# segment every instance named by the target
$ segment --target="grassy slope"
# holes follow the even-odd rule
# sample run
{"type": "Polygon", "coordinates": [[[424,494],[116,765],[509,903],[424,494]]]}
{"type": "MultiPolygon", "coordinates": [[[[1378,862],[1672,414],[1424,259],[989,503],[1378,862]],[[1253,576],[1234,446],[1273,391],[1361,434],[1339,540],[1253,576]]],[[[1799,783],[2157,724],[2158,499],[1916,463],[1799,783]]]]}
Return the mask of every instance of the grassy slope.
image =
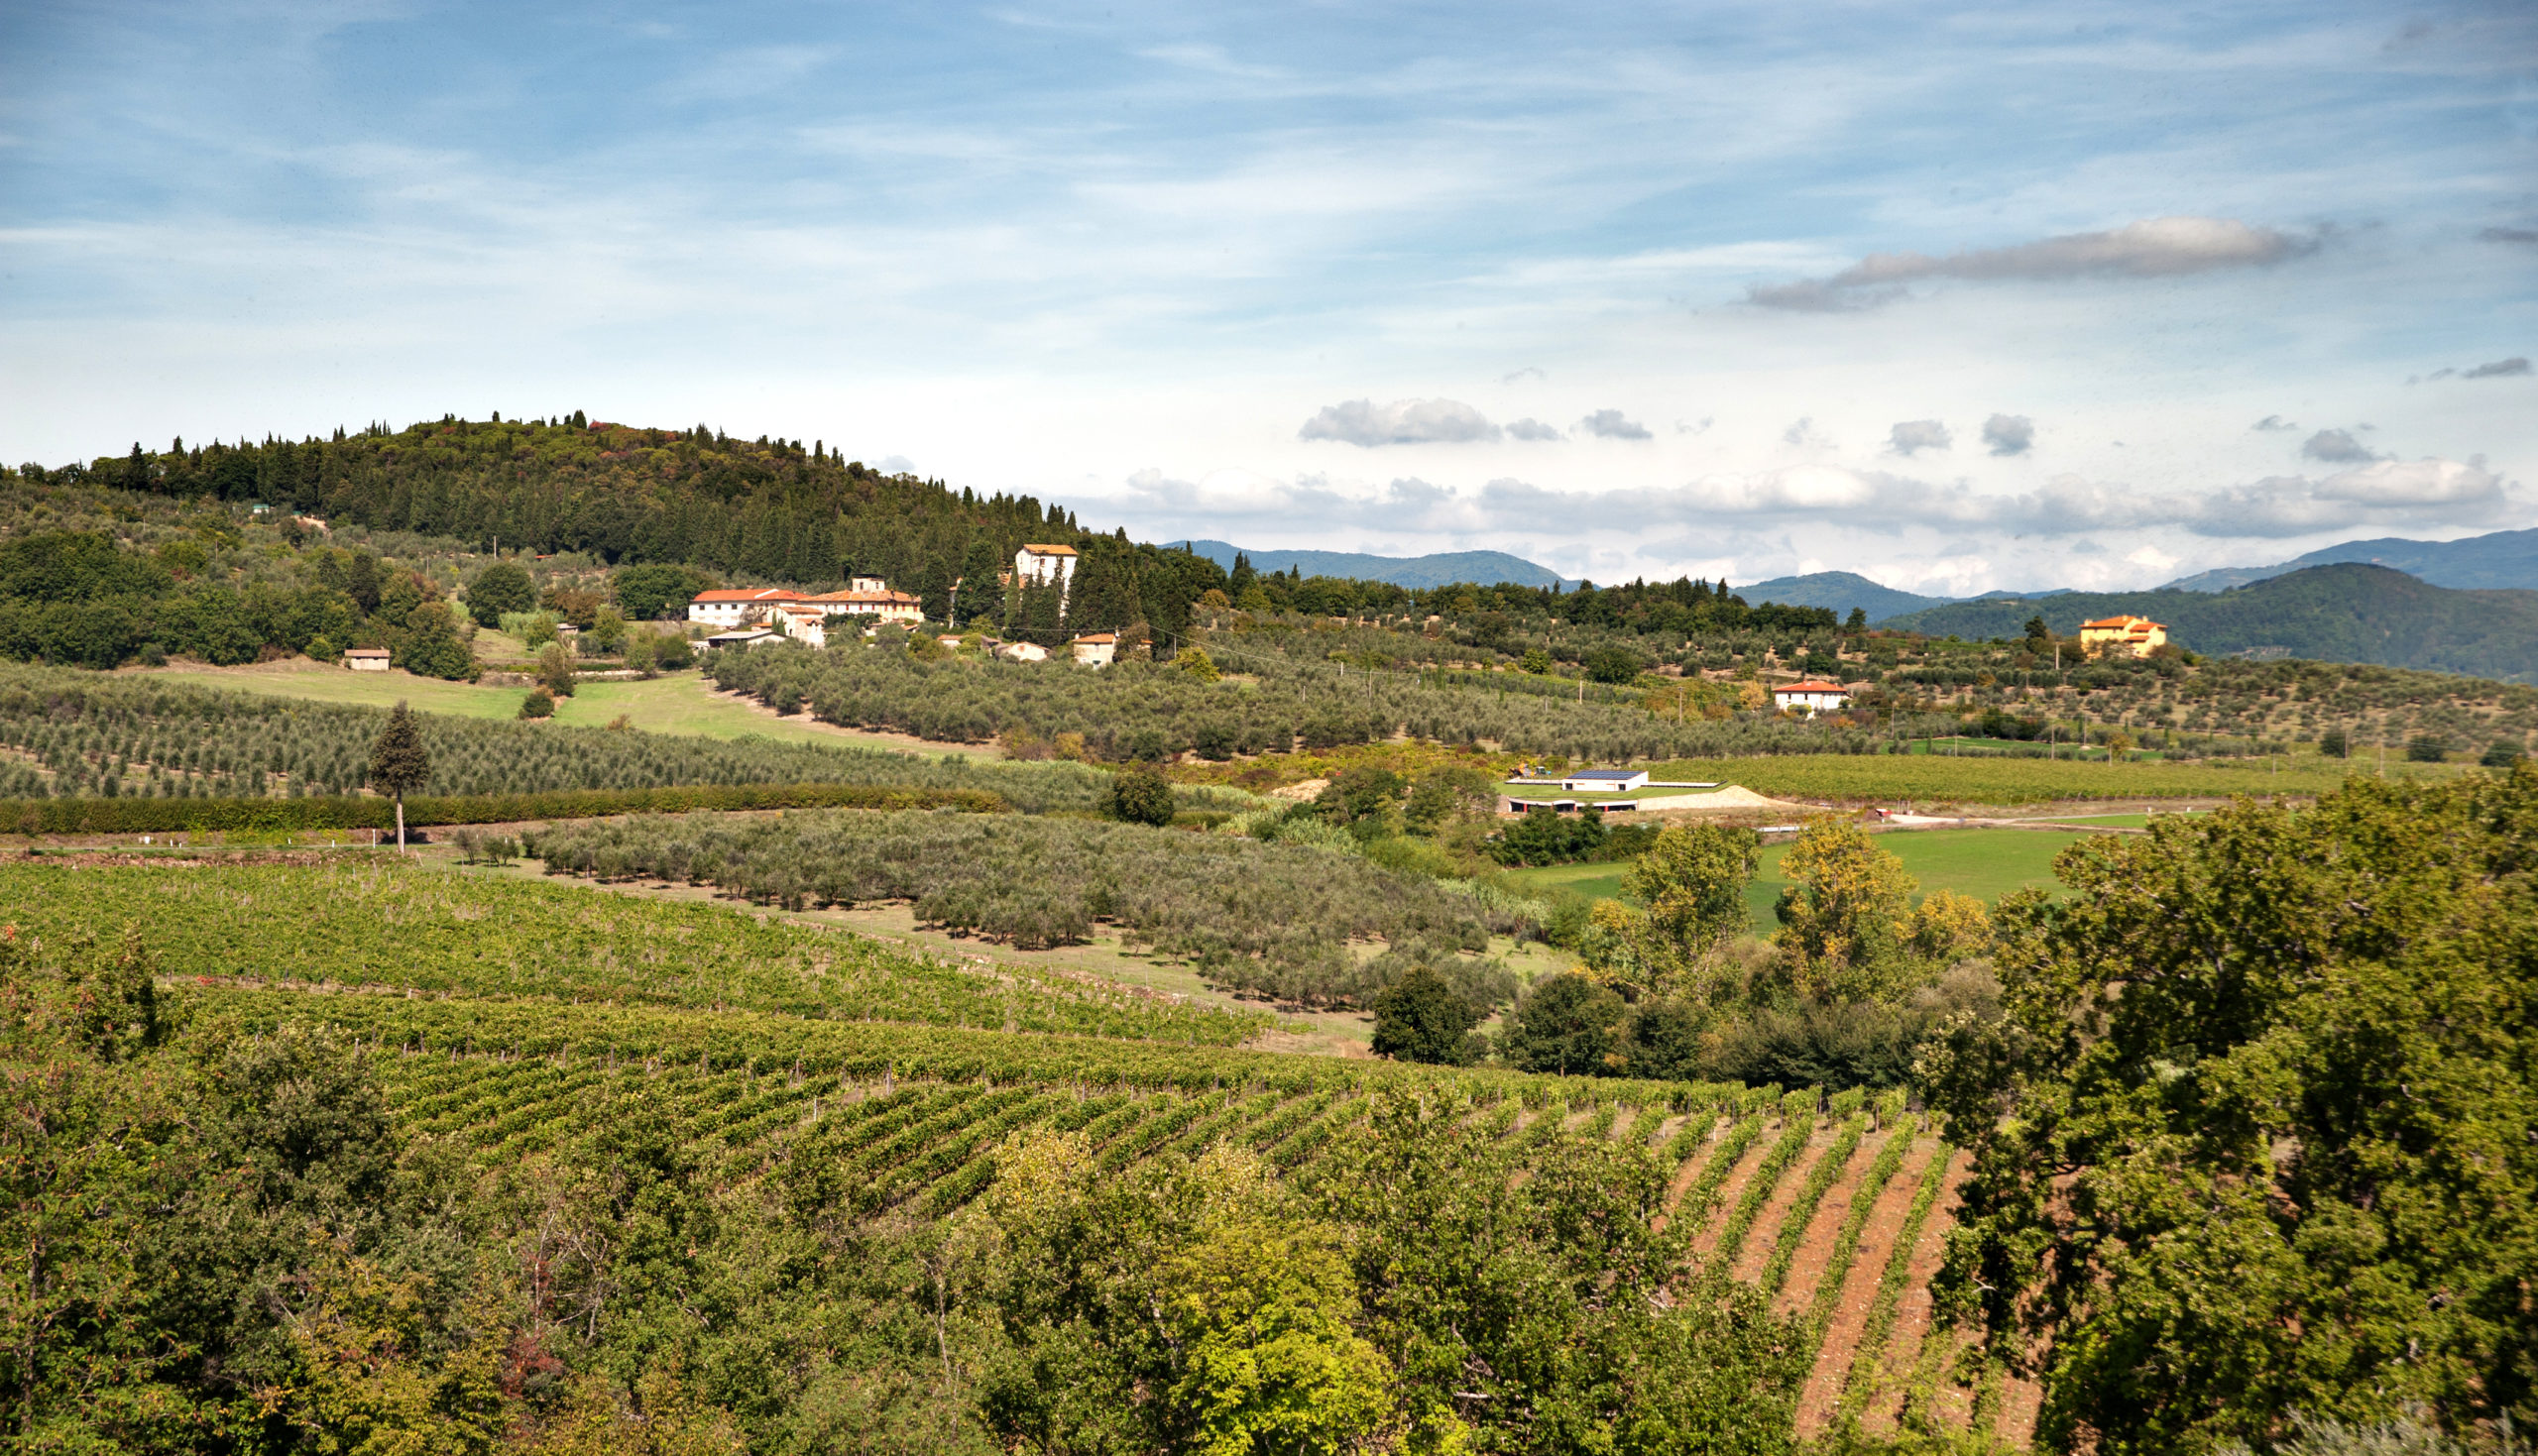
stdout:
{"type": "MultiPolygon", "coordinates": [[[[1789,755],[1677,761],[1650,766],[1653,779],[1723,780],[1768,796],[1809,800],[2017,804],[2085,799],[2208,798],[2242,794],[2321,794],[2337,788],[2349,772],[2371,772],[2373,764],[2302,755],[2268,766],[2265,760],[2114,764],[2110,762],[1906,755],[1789,755]]],[[[2448,777],[2461,771],[2458,766],[2388,763],[2388,776],[2448,777]]]]}
{"type": "MultiPolygon", "coordinates": [[[[2026,830],[1940,830],[1883,835],[1877,841],[1896,854],[1918,880],[1922,894],[1944,888],[1990,901],[2028,885],[2053,888],[2052,857],[2083,835],[2026,830]]],[[[1510,877],[1534,893],[1562,888],[1593,898],[1620,898],[1624,864],[1589,863],[1514,871],[1510,877]]],[[[1759,871],[1746,896],[1756,928],[1767,931],[1776,926],[1772,907],[1788,880],[1780,871],[1789,845],[1778,843],[1762,850],[1759,871]]]]}
{"type": "MultiPolygon", "coordinates": [[[[993,749],[976,745],[931,744],[833,728],[802,717],[784,719],[734,698],[717,696],[699,675],[683,672],[648,681],[589,682],[578,685],[575,696],[558,701],[555,721],[568,726],[605,727],[623,714],[639,730],[731,739],[749,735],[832,746],[845,743],[993,757],[993,749]]],[[[227,668],[191,667],[161,670],[153,675],[208,687],[334,703],[387,707],[403,699],[419,711],[482,719],[515,719],[527,689],[447,682],[402,672],[356,673],[298,659],[227,668]]]]}

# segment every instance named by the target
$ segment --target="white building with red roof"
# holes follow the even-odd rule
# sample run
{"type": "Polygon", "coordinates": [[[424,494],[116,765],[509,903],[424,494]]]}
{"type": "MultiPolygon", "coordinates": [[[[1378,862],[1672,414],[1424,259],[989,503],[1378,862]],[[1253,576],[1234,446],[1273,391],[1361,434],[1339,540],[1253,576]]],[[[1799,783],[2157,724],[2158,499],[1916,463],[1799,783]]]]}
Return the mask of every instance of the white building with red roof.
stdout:
{"type": "Polygon", "coordinates": [[[688,611],[688,620],[720,627],[731,627],[750,619],[764,619],[771,616],[777,608],[802,601],[802,594],[788,589],[719,589],[701,593],[692,599],[688,611]]]}
{"type": "Polygon", "coordinates": [[[1819,712],[1838,711],[1847,705],[1850,694],[1841,684],[1809,679],[1786,685],[1772,690],[1776,707],[1783,712],[1801,712],[1811,717],[1819,712]]]}

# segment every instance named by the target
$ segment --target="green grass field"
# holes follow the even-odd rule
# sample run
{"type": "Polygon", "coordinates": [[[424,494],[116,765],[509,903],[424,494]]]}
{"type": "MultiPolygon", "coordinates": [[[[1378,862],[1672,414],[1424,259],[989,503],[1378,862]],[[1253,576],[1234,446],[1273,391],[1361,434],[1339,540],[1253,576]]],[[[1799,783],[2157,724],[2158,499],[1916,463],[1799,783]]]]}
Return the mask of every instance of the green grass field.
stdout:
{"type": "MultiPolygon", "coordinates": [[[[1919,831],[1880,835],[1876,842],[1898,855],[1925,893],[1945,888],[1990,902],[2025,886],[2055,887],[2051,861],[2063,848],[2087,835],[2044,831],[1983,829],[1919,831]]],[[[1512,871],[1508,878],[1530,893],[1545,894],[1562,888],[1592,899],[1621,898],[1624,863],[1585,863],[1512,871]]],[[[1789,844],[1769,845],[1761,852],[1758,873],[1748,890],[1748,905],[1757,931],[1768,932],[1777,926],[1772,908],[1788,880],[1780,872],[1789,844]]]]}
{"type": "MultiPolygon", "coordinates": [[[[2093,799],[2218,798],[2239,794],[2312,796],[2337,789],[2350,772],[2369,772],[2365,765],[2306,756],[2279,761],[2271,768],[2262,760],[2122,763],[1905,754],[1898,755],[1774,755],[1727,759],[1681,760],[1649,766],[1653,779],[1723,780],[1769,796],[1810,801],[1951,803],[2008,805],[2093,799]]],[[[2388,777],[2447,779],[2461,771],[2457,766],[2389,763],[2388,777]]]]}
{"type": "MultiPolygon", "coordinates": [[[[624,715],[632,728],[650,732],[732,739],[750,735],[820,745],[858,744],[931,753],[957,752],[969,756],[995,756],[995,749],[984,745],[935,744],[836,728],[802,717],[782,719],[739,699],[716,696],[701,675],[689,671],[646,681],[584,682],[572,697],[558,701],[554,722],[568,726],[605,727],[624,715]]],[[[515,719],[528,689],[450,682],[397,671],[357,673],[299,659],[235,667],[132,670],[196,685],[332,703],[387,707],[403,700],[418,711],[478,719],[515,719]]]]}

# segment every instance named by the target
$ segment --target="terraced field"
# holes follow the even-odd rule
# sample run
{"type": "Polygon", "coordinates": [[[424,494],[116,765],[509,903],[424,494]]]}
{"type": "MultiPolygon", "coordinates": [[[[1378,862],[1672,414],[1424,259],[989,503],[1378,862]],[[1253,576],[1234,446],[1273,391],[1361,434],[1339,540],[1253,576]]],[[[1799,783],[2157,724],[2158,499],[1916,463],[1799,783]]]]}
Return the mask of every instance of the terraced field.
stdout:
{"type": "Polygon", "coordinates": [[[667,1117],[724,1179],[747,1180],[781,1163],[808,1161],[824,1199],[855,1216],[949,1214],[985,1187],[999,1141],[1026,1126],[1084,1131],[1104,1171],[1225,1143],[1256,1150],[1289,1177],[1310,1180],[1325,1171],[1335,1140],[1367,1117],[1378,1094],[1399,1089],[1466,1108],[1465,1116],[1521,1150],[1562,1136],[1637,1140],[1675,1166],[1668,1217],[1692,1222],[1695,1258],[1760,1290],[1817,1352],[1797,1416],[1801,1436],[1852,1423],[1876,1432],[1905,1424],[1979,1430],[2023,1444],[2033,1427],[2036,1392],[1994,1371],[1958,1369],[1966,1342],[1932,1320],[1929,1291],[1963,1165],[1900,1099],[1718,1085],[1616,1081],[1286,1057],[1238,1050],[730,1013],[706,1016],[642,1007],[211,988],[203,1009],[260,1031],[292,1020],[327,1022],[366,1050],[407,1130],[455,1140],[489,1165],[531,1158],[604,1115],[667,1117]]]}

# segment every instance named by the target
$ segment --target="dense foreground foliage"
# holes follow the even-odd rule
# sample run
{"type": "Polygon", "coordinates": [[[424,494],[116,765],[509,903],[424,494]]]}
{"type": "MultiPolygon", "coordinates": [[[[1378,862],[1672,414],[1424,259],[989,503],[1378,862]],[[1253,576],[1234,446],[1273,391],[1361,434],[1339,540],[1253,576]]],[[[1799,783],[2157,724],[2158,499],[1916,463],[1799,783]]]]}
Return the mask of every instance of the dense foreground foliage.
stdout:
{"type": "Polygon", "coordinates": [[[1405,951],[1415,942],[1426,959],[1487,950],[1491,933],[1510,934],[1527,923],[1503,905],[1453,891],[1443,882],[1324,849],[1119,823],[1007,816],[842,812],[759,817],[676,816],[560,826],[532,836],[525,847],[553,873],[588,874],[602,879],[650,878],[717,885],[752,901],[791,908],[907,899],[923,924],[1036,948],[1083,943],[1105,921],[1127,941],[1194,963],[1213,981],[1295,1000],[1364,1003],[1388,982],[1403,954],[1360,962],[1349,943],[1379,939],[1405,951]]]}
{"type": "MultiPolygon", "coordinates": [[[[1394,1096],[1352,1103],[1256,1082],[1160,1099],[1120,1084],[1033,1081],[975,1033],[968,1078],[904,1082],[884,1064],[879,1085],[839,1081],[841,1065],[749,1064],[742,1097],[702,1054],[693,1076],[601,1032],[563,1062],[438,1056],[419,1028],[449,1002],[164,992],[143,944],[44,946],[23,935],[0,944],[0,1062],[10,1081],[5,1234],[41,1257],[10,1263],[0,1353],[9,1436],[28,1449],[709,1451],[1225,1450],[1785,1451],[1808,1352],[1803,1330],[1713,1271],[1686,1276],[1687,1225],[1658,1226],[1669,1175],[1646,1118],[1508,1136],[1523,1105],[1394,1096]],[[303,1017],[333,999],[373,1050],[303,1017]],[[537,1132],[519,1144],[475,1137],[490,1124],[537,1132]]],[[[810,1044],[894,1050],[878,1029],[800,1023],[810,1044]]],[[[629,1012],[557,1007],[582,1031],[629,1012]]]]}
{"type": "MultiPolygon", "coordinates": [[[[385,711],[207,689],[140,676],[103,677],[50,669],[0,668],[0,798],[85,797],[205,798],[327,796],[359,790],[385,711]]],[[[419,792],[447,796],[640,789],[696,785],[846,783],[919,789],[985,790],[1024,810],[1090,809],[1097,802],[1102,775],[1075,763],[997,765],[854,747],[783,743],[765,738],[723,739],[422,715],[421,723],[432,773],[419,792]]]]}
{"type": "Polygon", "coordinates": [[[1987,1321],[1999,1349],[2033,1362],[2050,1393],[2039,1433],[2055,1446],[2145,1453],[2279,1436],[2288,1409],[2367,1425],[2419,1409],[2457,1430],[2538,1405],[2538,769],[2434,787],[2361,781],[2301,812],[2252,806],[2194,820],[2156,820],[2146,838],[2092,840],[2066,851],[2058,868],[2073,896],[2014,900],[2000,918],[2003,1019],[1966,1027],[1924,1064],[1924,1080],[1977,1161],[1948,1274],[1959,1306],[1987,1321]]]}

